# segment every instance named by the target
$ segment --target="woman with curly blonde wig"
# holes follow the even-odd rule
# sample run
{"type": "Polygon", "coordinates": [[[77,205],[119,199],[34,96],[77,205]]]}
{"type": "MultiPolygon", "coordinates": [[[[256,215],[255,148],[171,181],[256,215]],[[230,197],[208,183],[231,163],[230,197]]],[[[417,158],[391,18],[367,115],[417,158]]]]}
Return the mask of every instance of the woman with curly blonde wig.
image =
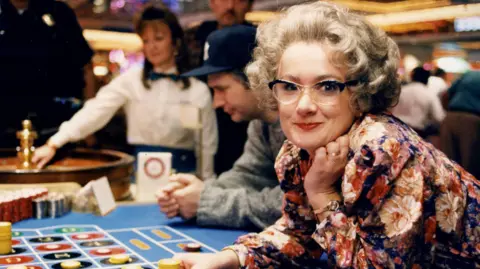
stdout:
{"type": "Polygon", "coordinates": [[[329,268],[474,268],[479,265],[480,239],[480,182],[430,144],[424,141],[408,126],[386,111],[397,103],[399,92],[399,80],[396,73],[399,54],[397,45],[382,31],[371,25],[362,17],[328,3],[318,2],[291,7],[271,21],[260,26],[257,35],[258,46],[254,54],[254,61],[247,69],[250,85],[258,94],[264,105],[278,111],[282,128],[287,138],[276,160],[275,168],[284,194],[283,215],[277,223],[258,234],[250,234],[240,237],[235,244],[210,257],[192,255],[178,256],[187,268],[320,268],[327,263],[329,268]]]}

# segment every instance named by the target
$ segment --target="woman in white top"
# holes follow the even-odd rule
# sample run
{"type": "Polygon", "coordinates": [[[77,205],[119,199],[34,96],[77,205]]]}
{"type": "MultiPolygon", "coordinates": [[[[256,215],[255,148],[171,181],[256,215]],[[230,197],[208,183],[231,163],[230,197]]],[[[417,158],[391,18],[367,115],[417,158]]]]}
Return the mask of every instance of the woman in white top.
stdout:
{"type": "Polygon", "coordinates": [[[58,132],[50,138],[46,144],[36,150],[33,160],[41,168],[53,158],[57,149],[70,142],[78,141],[100,129],[107,124],[119,108],[123,108],[126,114],[128,143],[134,146],[136,152],[145,151],[167,151],[172,153],[172,168],[179,172],[194,172],[196,168],[195,151],[201,142],[202,162],[201,173],[205,179],[213,176],[213,157],[216,152],[218,139],[215,113],[211,104],[211,97],[208,87],[202,82],[193,78],[184,78],[176,75],[188,70],[188,55],[183,36],[183,31],[175,15],[166,8],[147,7],[140,15],[135,24],[136,31],[143,41],[143,51],[146,59],[143,68],[133,68],[122,74],[100,90],[95,98],[88,100],[82,109],[69,120],[61,125],[58,132]],[[195,130],[183,126],[180,117],[185,107],[195,107],[200,109],[203,126],[201,141],[195,130]]]}

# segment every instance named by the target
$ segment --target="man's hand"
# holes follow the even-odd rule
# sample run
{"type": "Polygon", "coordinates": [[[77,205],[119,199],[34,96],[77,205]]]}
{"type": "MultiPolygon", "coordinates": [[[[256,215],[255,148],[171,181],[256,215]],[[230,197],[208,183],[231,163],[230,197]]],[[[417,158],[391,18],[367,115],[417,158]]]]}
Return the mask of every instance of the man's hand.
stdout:
{"type": "Polygon", "coordinates": [[[171,197],[175,200],[179,208],[179,212],[182,217],[187,220],[192,218],[196,216],[199,204],[201,194],[204,188],[204,182],[198,178],[193,175],[187,174],[177,174],[169,178],[172,183],[176,183],[185,187],[174,190],[171,194],[171,197]]]}
{"type": "Polygon", "coordinates": [[[171,196],[172,192],[178,189],[185,187],[185,186],[177,182],[171,182],[165,186],[157,191],[156,194],[157,202],[159,206],[161,211],[169,218],[171,218],[176,217],[179,213],[179,207],[176,200],[171,196]]]}

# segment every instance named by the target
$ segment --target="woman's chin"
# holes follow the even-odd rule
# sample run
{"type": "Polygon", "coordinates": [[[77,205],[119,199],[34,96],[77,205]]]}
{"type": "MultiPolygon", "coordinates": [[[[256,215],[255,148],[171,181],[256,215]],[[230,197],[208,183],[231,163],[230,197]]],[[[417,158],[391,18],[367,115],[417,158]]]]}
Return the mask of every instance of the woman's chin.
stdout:
{"type": "Polygon", "coordinates": [[[308,151],[309,152],[314,151],[319,148],[326,145],[322,136],[317,133],[302,132],[298,132],[293,135],[292,139],[289,139],[294,145],[298,147],[308,151]]]}
{"type": "Polygon", "coordinates": [[[304,139],[301,140],[291,141],[294,145],[300,148],[305,150],[310,153],[312,153],[316,150],[324,145],[318,141],[307,141],[304,139]]]}

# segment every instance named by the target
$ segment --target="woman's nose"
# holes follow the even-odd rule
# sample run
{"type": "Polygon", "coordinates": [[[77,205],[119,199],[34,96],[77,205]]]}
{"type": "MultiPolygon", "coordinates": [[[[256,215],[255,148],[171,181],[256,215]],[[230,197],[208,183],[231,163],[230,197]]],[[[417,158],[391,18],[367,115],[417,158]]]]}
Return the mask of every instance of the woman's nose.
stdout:
{"type": "Polygon", "coordinates": [[[314,101],[307,92],[302,92],[297,104],[296,110],[300,115],[305,116],[316,113],[318,107],[314,101]]]}

